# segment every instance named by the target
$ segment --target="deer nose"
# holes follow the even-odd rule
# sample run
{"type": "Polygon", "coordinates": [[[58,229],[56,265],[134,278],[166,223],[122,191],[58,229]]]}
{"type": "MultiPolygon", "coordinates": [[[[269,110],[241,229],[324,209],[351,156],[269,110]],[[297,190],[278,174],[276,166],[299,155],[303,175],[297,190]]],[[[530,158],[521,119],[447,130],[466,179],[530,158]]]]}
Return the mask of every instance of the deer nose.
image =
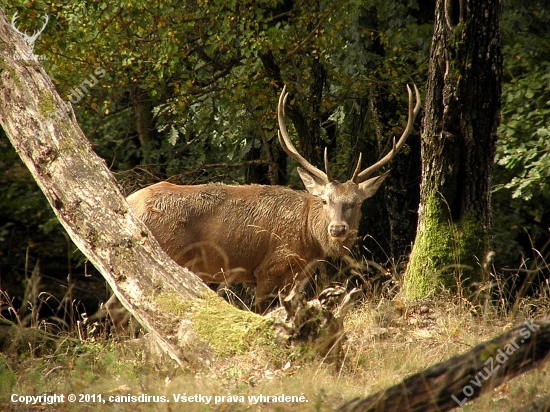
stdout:
{"type": "Polygon", "coordinates": [[[344,222],[340,223],[331,223],[329,226],[329,232],[330,236],[335,237],[343,237],[347,235],[348,231],[348,225],[344,222]]]}

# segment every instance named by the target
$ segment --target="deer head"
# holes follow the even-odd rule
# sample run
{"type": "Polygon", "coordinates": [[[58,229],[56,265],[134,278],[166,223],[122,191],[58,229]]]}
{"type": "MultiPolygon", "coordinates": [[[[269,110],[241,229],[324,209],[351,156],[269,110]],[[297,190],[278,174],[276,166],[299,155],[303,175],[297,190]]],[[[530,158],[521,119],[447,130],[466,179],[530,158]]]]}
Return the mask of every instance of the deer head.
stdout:
{"type": "Polygon", "coordinates": [[[288,96],[285,85],[280,96],[278,105],[279,141],[284,151],[302,166],[297,169],[307,191],[321,199],[325,215],[328,221],[328,234],[333,240],[344,241],[350,232],[350,222],[355,226],[354,220],[358,220],[360,205],[366,199],[373,196],[387,176],[388,172],[369,178],[375,172],[393,159],[397,152],[401,149],[412,130],[415,118],[419,111],[421,101],[418,89],[414,86],[416,101],[416,105],[414,105],[411,89],[407,86],[409,99],[408,120],[406,128],[397,143],[394,137],[392,150],[373,165],[361,170],[361,153],[354,172],[349,180],[344,183],[340,183],[333,178],[330,172],[326,147],[324,153],[325,173],[315,167],[300,155],[290,140],[284,120],[286,103],[288,96]]]}
{"type": "Polygon", "coordinates": [[[41,29],[34,31],[32,35],[30,36],[27,35],[26,32],[22,32],[16,27],[15,23],[17,18],[18,12],[15,12],[12,18],[11,23],[12,27],[16,30],[16,32],[23,36],[30,49],[31,53],[33,52],[34,48],[35,42],[38,37],[43,31],[48,23],[49,19],[48,15],[43,16],[44,23],[41,29]]]}

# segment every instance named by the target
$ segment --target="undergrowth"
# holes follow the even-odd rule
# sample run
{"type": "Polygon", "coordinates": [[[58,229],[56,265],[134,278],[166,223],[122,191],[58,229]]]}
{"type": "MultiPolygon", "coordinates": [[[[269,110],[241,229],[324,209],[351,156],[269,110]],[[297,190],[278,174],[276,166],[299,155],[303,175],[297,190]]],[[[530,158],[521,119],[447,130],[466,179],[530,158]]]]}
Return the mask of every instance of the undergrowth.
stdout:
{"type": "MultiPolygon", "coordinates": [[[[399,279],[388,270],[375,287],[368,288],[366,295],[347,316],[345,323],[347,336],[341,368],[324,364],[320,359],[302,358],[299,347],[274,354],[267,350],[237,351],[235,355],[221,359],[199,370],[180,368],[160,354],[148,339],[116,336],[107,322],[101,319],[90,320],[87,315],[73,308],[72,318],[62,322],[54,319],[41,320],[33,316],[32,306],[23,310],[13,307],[13,299],[3,292],[0,296],[4,316],[0,327],[39,331],[45,334],[44,340],[35,337],[16,341],[3,340],[0,358],[0,406],[2,410],[61,411],[83,410],[148,411],[328,411],[357,396],[368,396],[434,364],[464,352],[527,319],[541,317],[550,311],[549,289],[542,288],[537,296],[517,299],[512,305],[506,304],[508,286],[499,283],[498,278],[483,287],[485,299],[467,299],[461,294],[442,290],[425,300],[406,302],[399,297],[399,279]],[[65,394],[65,402],[52,404],[42,401],[30,406],[11,401],[13,396],[48,395],[65,394]],[[140,402],[121,402],[125,397],[141,395],[163,397],[170,403],[140,402]],[[293,396],[304,401],[288,402],[262,402],[262,396],[293,396]],[[66,398],[68,394],[88,394],[88,401],[70,403],[66,398]],[[196,402],[180,402],[194,395],[202,395],[196,402]],[[101,394],[101,402],[93,402],[91,396],[101,394]]],[[[509,411],[550,393],[549,366],[544,366],[516,378],[464,406],[464,411],[509,411]]],[[[31,290],[29,301],[34,307],[52,299],[46,295],[33,296],[31,290]]]]}

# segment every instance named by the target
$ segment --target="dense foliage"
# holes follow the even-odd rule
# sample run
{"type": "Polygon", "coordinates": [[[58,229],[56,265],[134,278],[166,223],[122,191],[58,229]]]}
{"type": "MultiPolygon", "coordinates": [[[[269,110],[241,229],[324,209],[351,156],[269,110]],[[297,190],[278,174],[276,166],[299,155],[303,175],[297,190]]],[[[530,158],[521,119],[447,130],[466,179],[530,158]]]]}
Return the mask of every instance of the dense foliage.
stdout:
{"type": "MultiPolygon", "coordinates": [[[[411,66],[423,72],[430,38],[430,25],[419,26],[405,6],[383,2],[379,5],[359,2],[266,2],[199,2],[130,2],[98,3],[70,2],[50,4],[35,2],[8,7],[8,15],[18,9],[23,24],[33,27],[46,12],[51,16],[49,25],[38,41],[37,52],[45,54],[44,64],[63,95],[67,95],[100,66],[108,74],[76,104],[80,121],[99,151],[113,166],[115,171],[126,170],[139,164],[155,164],[154,174],[164,177],[212,163],[241,161],[259,157],[255,149],[262,152],[262,158],[272,163],[274,154],[270,144],[276,133],[274,111],[278,92],[283,83],[291,85],[295,95],[296,115],[304,126],[298,132],[302,144],[312,156],[319,155],[321,145],[331,144],[330,139],[318,125],[330,119],[340,124],[346,128],[345,104],[370,94],[381,84],[390,89],[394,96],[402,98],[404,82],[418,79],[411,66]]],[[[233,176],[243,176],[239,170],[233,176]]]]}
{"type": "Polygon", "coordinates": [[[539,1],[528,3],[517,1],[510,1],[505,15],[504,50],[507,64],[505,73],[506,79],[503,92],[504,96],[504,106],[502,112],[503,121],[500,129],[499,164],[513,171],[509,182],[504,186],[513,190],[513,196],[528,200],[537,195],[550,196],[550,150],[549,146],[550,136],[550,50],[547,45],[550,40],[548,25],[550,18],[550,9],[546,2],[539,1]]]}

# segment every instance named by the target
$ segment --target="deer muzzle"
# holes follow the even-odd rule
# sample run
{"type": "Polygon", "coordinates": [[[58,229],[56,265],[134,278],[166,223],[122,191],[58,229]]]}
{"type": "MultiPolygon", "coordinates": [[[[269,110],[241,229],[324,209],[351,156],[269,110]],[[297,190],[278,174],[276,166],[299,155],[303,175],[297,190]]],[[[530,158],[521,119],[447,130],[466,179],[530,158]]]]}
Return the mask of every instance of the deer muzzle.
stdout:
{"type": "Polygon", "coordinates": [[[349,231],[349,226],[348,224],[344,222],[339,222],[337,223],[331,222],[328,228],[328,231],[330,236],[336,238],[340,238],[342,239],[346,237],[349,231]]]}

